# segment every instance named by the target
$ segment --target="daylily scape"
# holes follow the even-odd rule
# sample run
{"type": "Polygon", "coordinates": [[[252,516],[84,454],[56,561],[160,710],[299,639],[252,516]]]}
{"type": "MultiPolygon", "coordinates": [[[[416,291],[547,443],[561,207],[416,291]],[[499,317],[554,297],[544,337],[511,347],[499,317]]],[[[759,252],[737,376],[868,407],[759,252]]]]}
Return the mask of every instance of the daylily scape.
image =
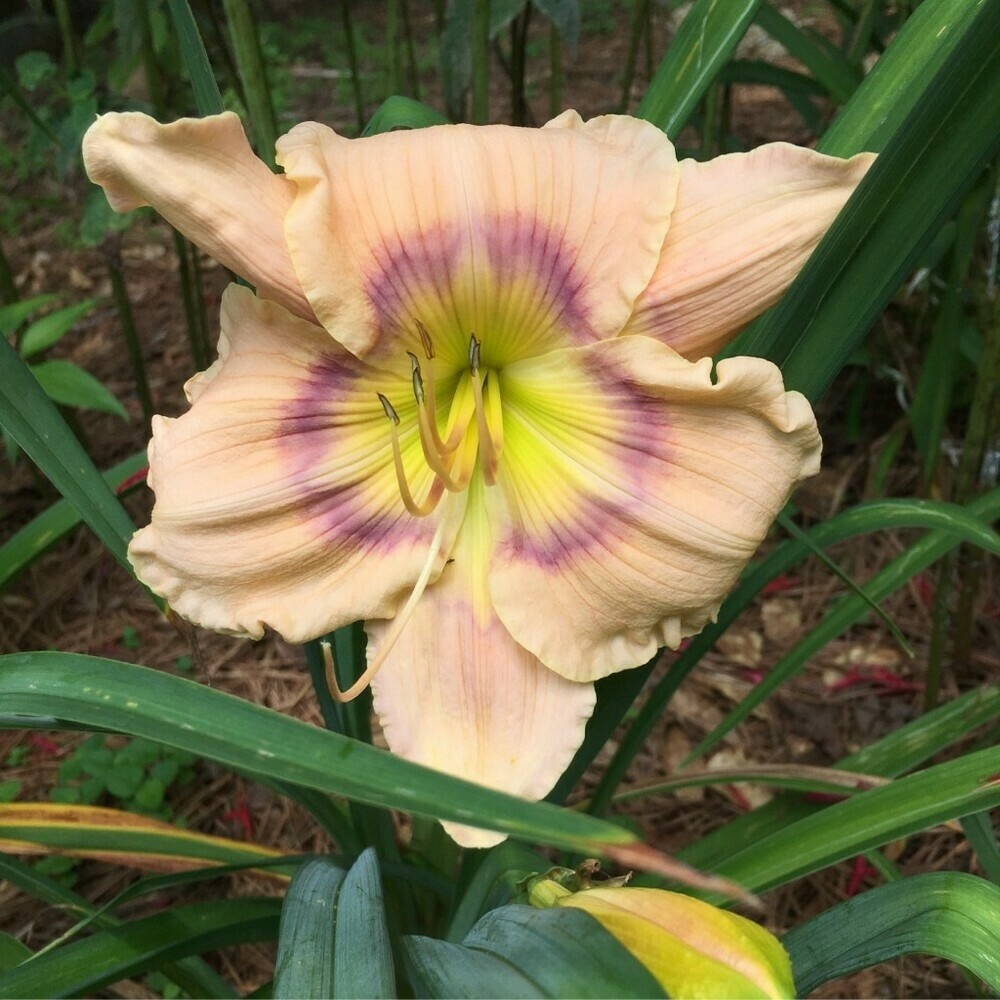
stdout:
{"type": "MultiPolygon", "coordinates": [[[[136,533],[129,551],[138,576],[181,615],[204,627],[259,637],[268,626],[297,643],[364,619],[374,703],[391,750],[417,762],[526,797],[545,796],[572,758],[594,706],[594,680],[645,661],[662,645],[674,647],[709,621],[798,482],[818,469],[821,443],[811,408],[768,361],[740,356],[713,365],[710,356],[782,294],[864,174],[872,156],[840,160],[781,143],[703,163],[677,160],[668,138],[644,121],[618,115],[585,121],[569,111],[540,129],[455,125],[348,140],[319,124],[302,123],[278,141],[278,176],[253,154],[233,113],[163,125],[137,113],[103,115],[83,143],[87,169],[117,211],[150,205],[196,244],[258,289],[230,285],[223,298],[218,360],[185,386],[192,408],[177,419],[155,419],[149,479],[157,497],[150,525],[136,533]]],[[[451,825],[459,843],[486,847],[501,836],[451,825]]]]}

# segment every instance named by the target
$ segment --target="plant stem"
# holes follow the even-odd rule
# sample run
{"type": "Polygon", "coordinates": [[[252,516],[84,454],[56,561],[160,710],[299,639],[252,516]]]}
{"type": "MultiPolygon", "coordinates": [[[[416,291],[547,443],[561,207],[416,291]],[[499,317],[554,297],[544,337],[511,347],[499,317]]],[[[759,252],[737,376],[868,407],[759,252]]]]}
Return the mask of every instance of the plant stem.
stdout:
{"type": "Polygon", "coordinates": [[[204,334],[199,321],[199,305],[197,301],[198,294],[191,268],[191,262],[188,255],[188,243],[180,233],[174,232],[174,240],[178,261],[178,272],[181,285],[182,297],[192,357],[196,370],[203,370],[208,367],[208,358],[209,354],[204,334]]]}
{"type": "Polygon", "coordinates": [[[527,122],[527,108],[525,96],[525,50],[531,7],[530,2],[514,19],[511,24],[511,55],[510,66],[511,72],[512,124],[523,127],[527,122]]]}
{"type": "Polygon", "coordinates": [[[141,406],[145,433],[147,437],[151,436],[151,422],[154,410],[138,334],[124,276],[121,252],[121,235],[115,232],[106,239],[104,247],[106,262],[113,295],[127,350],[141,406]]]}
{"type": "Polygon", "coordinates": [[[490,21],[490,0],[475,0],[472,47],[472,123],[477,124],[487,124],[489,119],[489,89],[490,43],[489,31],[490,21]]]}
{"type": "Polygon", "coordinates": [[[2,243],[0,243],[0,297],[4,304],[11,304],[18,301],[20,297],[14,281],[13,273],[8,259],[3,249],[2,243]]]}
{"type": "Polygon", "coordinates": [[[420,88],[419,75],[414,43],[409,4],[409,0],[400,0],[403,33],[405,42],[410,89],[410,95],[416,100],[420,101],[420,88]]]}
{"type": "MultiPolygon", "coordinates": [[[[967,428],[956,478],[954,499],[960,503],[972,495],[978,487],[985,457],[991,442],[995,440],[1000,422],[1000,339],[1000,295],[994,294],[984,310],[984,348],[971,403],[967,428]]],[[[959,560],[960,593],[955,615],[953,663],[956,676],[967,672],[971,655],[975,601],[978,590],[983,560],[982,550],[963,547],[959,560]]]]}
{"type": "Polygon", "coordinates": [[[247,109],[250,115],[258,154],[275,170],[275,144],[278,137],[278,131],[273,101],[261,52],[259,38],[255,22],[246,0],[223,0],[239,76],[247,109]]]}
{"type": "Polygon", "coordinates": [[[356,45],[350,8],[350,0],[342,0],[341,5],[342,22],[354,97],[358,129],[359,134],[363,131],[365,124],[365,112],[358,65],[356,45]]]}
{"type": "Polygon", "coordinates": [[[399,13],[398,8],[400,0],[387,0],[386,11],[385,58],[389,76],[388,83],[388,96],[402,93],[401,74],[398,47],[398,27],[399,13]]]}
{"type": "Polygon", "coordinates": [[[152,40],[152,30],[148,0],[140,0],[138,13],[139,17],[141,37],[141,57],[151,101],[155,112],[159,117],[163,116],[166,110],[166,94],[163,77],[156,56],[152,40]]]}
{"type": "Polygon", "coordinates": [[[554,22],[549,28],[550,56],[550,117],[556,117],[562,109],[563,72],[562,57],[562,42],[554,22]]]}
{"type": "Polygon", "coordinates": [[[54,0],[54,8],[62,41],[64,69],[68,77],[78,70],[78,63],[70,9],[67,0],[54,0]]]}
{"type": "Polygon", "coordinates": [[[647,12],[650,6],[650,0],[635,0],[635,5],[625,67],[621,100],[619,106],[619,113],[627,113],[631,100],[631,93],[634,80],[636,64],[640,42],[644,31],[647,25],[647,12]]]}

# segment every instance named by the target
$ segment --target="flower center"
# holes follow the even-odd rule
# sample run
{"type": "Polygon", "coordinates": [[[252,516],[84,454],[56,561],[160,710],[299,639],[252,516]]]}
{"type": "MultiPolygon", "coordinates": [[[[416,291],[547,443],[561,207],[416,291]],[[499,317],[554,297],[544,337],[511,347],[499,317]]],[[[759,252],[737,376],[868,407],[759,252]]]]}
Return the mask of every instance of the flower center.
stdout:
{"type": "Polygon", "coordinates": [[[403,462],[398,429],[400,418],[388,398],[379,392],[379,399],[390,423],[393,460],[401,497],[406,509],[415,516],[425,517],[435,510],[445,492],[461,492],[467,488],[478,466],[486,486],[495,485],[503,446],[503,423],[498,374],[481,368],[480,361],[481,342],[471,334],[468,352],[468,368],[461,373],[452,395],[444,433],[438,426],[433,343],[424,325],[416,321],[427,363],[425,370],[416,355],[409,352],[413,391],[416,402],[419,437],[424,459],[434,475],[425,496],[419,501],[413,496],[403,462]]]}

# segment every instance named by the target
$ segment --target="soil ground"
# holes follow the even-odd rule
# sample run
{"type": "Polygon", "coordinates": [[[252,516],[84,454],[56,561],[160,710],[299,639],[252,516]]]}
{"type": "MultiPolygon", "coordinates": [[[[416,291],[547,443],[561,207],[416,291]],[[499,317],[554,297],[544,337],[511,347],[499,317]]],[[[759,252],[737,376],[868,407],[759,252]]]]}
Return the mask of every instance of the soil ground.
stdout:
{"type": "MultiPolygon", "coordinates": [[[[89,532],[81,529],[37,561],[0,596],[0,651],[55,649],[113,657],[171,671],[191,655],[197,680],[319,725],[320,717],[300,650],[272,636],[257,644],[202,632],[187,641],[166,623],[89,532]]],[[[853,629],[824,648],[797,679],[784,686],[708,760],[711,767],[788,762],[827,765],[920,715],[931,625],[932,575],[898,591],[886,607],[917,653],[909,661],[879,622],[853,629]],[[879,683],[880,671],[890,671],[899,683],[879,683]]],[[[823,565],[811,562],[762,596],[683,686],[628,775],[629,784],[665,776],[779,658],[817,624],[842,586],[823,565]]],[[[192,372],[170,232],[160,221],[150,218],[135,223],[124,236],[125,269],[157,412],[175,416],[186,408],[181,387],[192,372]]],[[[109,302],[106,265],[100,251],[68,245],[61,228],[63,211],[85,190],[80,174],[62,182],[38,177],[5,187],[5,195],[26,199],[20,227],[3,238],[22,296],[52,291],[73,299],[97,293],[109,302]]],[[[300,852],[329,847],[303,812],[263,788],[203,763],[196,782],[172,794],[173,814],[191,828],[300,852]]],[[[873,462],[900,415],[891,393],[881,389],[864,398],[859,433],[845,419],[858,384],[850,373],[828,395],[819,417],[827,444],[824,471],[796,496],[803,522],[813,522],[869,495],[873,462]]],[[[97,309],[55,352],[86,367],[123,400],[133,418],[126,424],[110,416],[80,414],[80,429],[98,466],[106,468],[145,444],[140,411],[113,307],[97,309]]],[[[672,852],[770,796],[764,787],[730,786],[647,798],[627,809],[653,845],[672,852]]],[[[591,20],[577,57],[567,65],[564,93],[585,116],[614,109],[627,40],[623,13],[608,3],[609,31],[598,30],[591,3],[591,20]]],[[[977,996],[956,966],[935,959],[911,958],[881,966],[824,989],[820,996],[977,996]]],[[[767,923],[779,933],[879,880],[853,863],[845,863],[766,894],[767,923]]],[[[0,776],[22,781],[21,800],[45,800],[56,783],[57,766],[83,737],[1,732],[0,762],[24,747],[23,759],[0,776]]],[[[732,132],[748,147],[766,140],[808,141],[808,132],[777,92],[763,87],[738,87],[733,92],[732,132]]],[[[939,869],[976,871],[975,860],[960,831],[944,826],[889,846],[887,853],[906,875],[939,869]]],[[[942,701],[999,674],[1000,592],[994,571],[983,582],[980,614],[971,663],[963,677],[946,676],[942,701]]],[[[23,458],[0,476],[1,540],[53,502],[54,493],[23,458]]],[[[0,927],[35,948],[50,939],[64,921],[8,884],[0,884],[0,927]]],[[[832,554],[856,579],[865,580],[910,543],[907,533],[889,532],[843,546],[832,554]]],[[[220,953],[218,967],[242,989],[253,989],[268,978],[272,955],[266,947],[220,953]]],[[[351,106],[330,102],[329,90],[310,86],[297,96],[288,118],[315,118],[349,129],[351,106]]],[[[123,887],[129,875],[99,862],[84,862],[77,870],[76,890],[101,902],[123,887]]],[[[536,121],[547,118],[545,62],[536,58],[529,66],[528,94],[536,121]]],[[[904,301],[883,320],[878,336],[891,343],[905,343],[914,310],[904,301]]],[[[207,314],[215,317],[226,276],[209,261],[203,261],[207,314]]],[[[917,474],[905,452],[892,471],[888,490],[897,495],[913,494],[917,474]]],[[[415,37],[429,48],[434,29],[430,4],[413,4],[415,37]]],[[[361,28],[376,38],[381,26],[381,5],[355,5],[361,28]]],[[[145,488],[125,501],[138,525],[147,520],[153,498],[145,488]]],[[[662,55],[672,30],[664,12],[655,7],[654,57],[662,55]]],[[[321,80],[328,67],[301,57],[294,65],[295,78],[321,80]]],[[[507,117],[507,90],[494,65],[496,119],[507,117]]],[[[292,3],[272,9],[280,19],[314,13],[310,4],[292,3]]],[[[432,65],[422,73],[423,97],[440,106],[432,65]]],[[[614,747],[612,742],[582,784],[578,795],[586,795],[614,747]]],[[[152,995],[147,986],[133,982],[116,995],[152,995]]],[[[261,883],[242,878],[230,891],[262,890],[261,883]]],[[[646,84],[641,58],[635,92],[646,84]]]]}

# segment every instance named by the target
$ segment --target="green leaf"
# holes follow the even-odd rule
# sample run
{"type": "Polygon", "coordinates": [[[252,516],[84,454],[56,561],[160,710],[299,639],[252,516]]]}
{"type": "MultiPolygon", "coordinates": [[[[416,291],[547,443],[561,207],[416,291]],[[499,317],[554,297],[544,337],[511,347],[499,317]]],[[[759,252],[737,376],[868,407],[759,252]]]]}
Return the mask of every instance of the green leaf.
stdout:
{"type": "MultiPolygon", "coordinates": [[[[1000,718],[1000,688],[985,688],[971,691],[901,727],[883,738],[838,762],[836,768],[892,778],[911,770],[982,725],[1000,718]]],[[[796,795],[782,795],[768,804],[739,817],[680,851],[678,857],[700,869],[711,868],[743,852],[752,852],[758,842],[806,817],[819,813],[825,806],[796,795]]]]}
{"type": "Polygon", "coordinates": [[[1000,749],[991,747],[898,779],[888,785],[865,791],[779,829],[753,845],[753,849],[720,860],[715,870],[758,893],[869,850],[964,815],[1000,807],[1000,783],[994,777],[1000,768],[1000,749]]]}
{"type": "Polygon", "coordinates": [[[0,976],[0,998],[13,997],[91,994],[119,981],[159,969],[169,961],[232,945],[273,939],[277,933],[280,908],[278,900],[242,898],[181,906],[107,930],[36,956],[30,961],[0,976]]]}
{"type": "Polygon", "coordinates": [[[180,45],[181,53],[194,93],[196,106],[200,115],[205,116],[221,113],[224,108],[214,73],[189,4],[187,0],[167,0],[175,31],[180,45]]]}
{"type": "Polygon", "coordinates": [[[760,7],[755,18],[756,23],[794,58],[805,66],[812,75],[834,99],[841,103],[846,102],[861,82],[862,76],[838,51],[824,44],[825,40],[817,36],[812,38],[784,15],[765,2],[760,7]]]}
{"type": "Polygon", "coordinates": [[[333,954],[334,986],[333,997],[393,998],[396,994],[395,974],[376,852],[370,847],[359,858],[345,877],[337,900],[335,941],[333,954]]]}
{"type": "MultiPolygon", "coordinates": [[[[111,928],[120,926],[122,921],[95,907],[61,883],[40,873],[37,868],[0,853],[0,874],[13,885],[55,906],[62,907],[71,913],[83,915],[100,927],[111,928]]],[[[199,957],[190,957],[161,967],[162,971],[192,996],[236,998],[237,993],[199,957]]],[[[121,895],[137,894],[137,884],[121,895]]]]}
{"type": "Polygon", "coordinates": [[[533,0],[533,4],[555,27],[571,58],[575,58],[578,48],[581,26],[581,14],[579,0],[533,0]]]}
{"type": "MultiPolygon", "coordinates": [[[[881,601],[950,551],[960,542],[956,536],[942,532],[933,532],[911,546],[866,582],[864,597],[853,594],[841,598],[809,634],[772,666],[767,675],[726,717],[723,721],[694,748],[686,759],[686,763],[705,753],[715,745],[783,683],[800,671],[813,656],[835,637],[852,625],[864,619],[868,613],[870,600],[881,601]]],[[[970,512],[991,517],[1000,516],[1000,487],[969,505],[970,512]]]]}
{"type": "Polygon", "coordinates": [[[420,995],[479,998],[502,996],[602,998],[606,997],[663,997],[663,993],[653,976],[629,951],[588,914],[569,909],[540,910],[529,906],[511,905],[490,911],[475,926],[460,945],[419,937],[404,938],[404,952],[420,995]]]}
{"type": "Polygon", "coordinates": [[[696,0],[684,19],[636,111],[637,116],[651,121],[675,140],[700,100],[735,50],[761,5],[761,0],[696,0]]]}
{"type": "Polygon", "coordinates": [[[49,727],[53,717],[83,728],[98,727],[134,735],[184,749],[230,767],[375,805],[395,808],[501,831],[522,839],[538,840],[586,853],[600,854],[605,845],[635,843],[635,836],[614,824],[500,793],[421,767],[372,747],[295,720],[180,677],[121,662],[69,653],[43,652],[0,656],[0,703],[5,714],[0,721],[23,729],[34,724],[49,727]]]}
{"type": "Polygon", "coordinates": [[[54,359],[30,365],[29,370],[42,387],[48,397],[61,405],[97,410],[114,414],[125,421],[129,419],[128,414],[118,399],[94,377],[71,362],[59,359],[54,359]]]}
{"type": "Polygon", "coordinates": [[[56,310],[33,322],[24,333],[20,343],[20,353],[23,358],[28,358],[50,347],[60,340],[79,320],[89,313],[100,300],[96,298],[91,298],[77,304],[56,310]]]}
{"type": "Polygon", "coordinates": [[[429,106],[411,98],[397,95],[385,99],[369,120],[361,135],[368,136],[389,132],[396,129],[416,129],[448,123],[447,118],[429,106]]]}
{"type": "Polygon", "coordinates": [[[928,82],[951,60],[958,44],[973,27],[984,5],[984,0],[956,4],[951,0],[923,0],[902,26],[892,43],[880,57],[841,113],[820,140],[817,149],[830,155],[849,156],[862,150],[882,151],[906,118],[926,98],[928,82]]]}
{"type": "MultiPolygon", "coordinates": [[[[619,745],[600,780],[591,801],[591,810],[598,813],[604,811],[635,754],[640,750],[679,685],[724,632],[755,599],[764,586],[780,574],[786,572],[806,558],[812,550],[797,539],[787,539],[765,559],[747,570],[738,586],[723,603],[716,622],[704,629],[676,659],[668,672],[655,686],[619,745]]],[[[870,502],[851,508],[809,530],[814,544],[825,547],[864,533],[908,527],[934,528],[979,545],[992,552],[1000,551],[1000,538],[980,519],[978,507],[973,511],[951,504],[909,499],[870,502]]],[[[572,766],[580,775],[585,768],[576,757],[572,766]]],[[[629,677],[630,671],[605,680],[629,677]]]]}
{"type": "Polygon", "coordinates": [[[0,973],[13,968],[32,956],[30,949],[8,933],[0,932],[0,973]]]}
{"type": "Polygon", "coordinates": [[[934,235],[985,166],[1000,148],[1000,133],[995,128],[995,110],[1000,104],[1000,61],[997,57],[997,40],[1000,36],[1000,4],[981,3],[948,61],[924,84],[922,97],[891,136],[881,154],[779,304],[730,344],[725,353],[761,355],[782,366],[786,385],[816,399],[842,367],[934,235]]]}
{"type": "Polygon", "coordinates": [[[0,339],[0,422],[53,484],[68,500],[126,570],[132,573],[126,554],[127,544],[135,529],[129,517],[47,395],[4,337],[0,339]]]}
{"type": "MultiPolygon", "coordinates": [[[[338,897],[345,875],[344,870],[326,859],[317,859],[302,864],[291,881],[282,907],[272,996],[279,1000],[290,998],[328,998],[334,996],[334,942],[336,930],[338,897]]],[[[363,952],[367,943],[355,942],[363,952]]]]}
{"type": "Polygon", "coordinates": [[[0,306],[0,334],[7,335],[13,333],[34,313],[40,309],[56,301],[58,297],[54,294],[48,293],[0,306]]]}
{"type": "Polygon", "coordinates": [[[905,954],[935,955],[961,964],[985,981],[994,992],[1000,992],[1000,889],[975,876],[958,872],[932,872],[884,885],[832,907],[784,936],[782,943],[791,955],[798,994],[805,997],[824,983],[905,954]]]}
{"type": "MultiPolygon", "coordinates": [[[[525,876],[547,870],[549,861],[517,842],[506,841],[484,853],[462,893],[448,927],[447,940],[456,943],[460,942],[485,913],[514,900],[518,882],[525,876]]],[[[475,860],[471,852],[466,852],[464,864],[468,865],[475,860]]]]}

